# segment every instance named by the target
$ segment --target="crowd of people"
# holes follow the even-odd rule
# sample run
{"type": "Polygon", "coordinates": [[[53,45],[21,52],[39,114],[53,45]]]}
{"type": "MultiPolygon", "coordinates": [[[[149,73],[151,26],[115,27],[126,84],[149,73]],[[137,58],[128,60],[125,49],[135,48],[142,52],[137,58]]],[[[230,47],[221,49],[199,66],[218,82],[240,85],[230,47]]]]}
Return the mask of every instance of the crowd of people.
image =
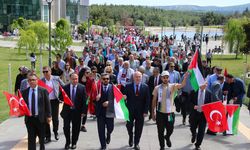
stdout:
{"type": "MultiPolygon", "coordinates": [[[[28,150],[35,150],[35,137],[39,136],[40,149],[45,149],[44,144],[51,142],[51,135],[50,122],[52,121],[54,136],[55,140],[59,140],[58,130],[59,124],[59,104],[64,101],[60,86],[62,87],[74,105],[70,106],[64,103],[60,115],[63,119],[63,129],[66,140],[64,149],[76,149],[80,131],[87,132],[86,124],[88,116],[96,118],[101,149],[106,149],[111,140],[111,135],[114,128],[114,95],[112,86],[119,85],[120,89],[124,96],[129,113],[129,120],[126,125],[129,137],[128,144],[136,150],[140,149],[139,145],[144,123],[146,116],[150,120],[156,121],[158,133],[159,145],[161,150],[165,148],[165,140],[168,147],[172,147],[171,136],[174,130],[175,116],[176,112],[181,112],[183,125],[187,124],[187,117],[189,114],[189,120],[190,130],[192,135],[191,142],[195,144],[195,149],[199,149],[203,139],[206,127],[206,121],[201,108],[202,104],[218,101],[242,105],[243,99],[246,92],[244,83],[241,79],[237,78],[230,74],[222,75],[222,68],[219,66],[212,66],[211,57],[200,61],[199,67],[206,82],[199,87],[206,92],[206,100],[201,102],[198,99],[198,92],[193,89],[190,82],[190,76],[188,69],[195,51],[200,51],[199,40],[195,40],[191,44],[185,43],[185,49],[179,48],[173,50],[174,38],[165,36],[160,39],[157,35],[149,36],[145,36],[135,29],[129,29],[122,35],[116,36],[98,35],[98,38],[111,38],[110,43],[99,44],[98,47],[91,45],[84,47],[81,55],[77,56],[73,50],[68,49],[62,54],[57,54],[52,67],[44,66],[42,71],[44,76],[40,80],[53,89],[50,93],[38,87],[38,78],[34,70],[30,70],[23,66],[19,68],[20,74],[16,77],[15,93],[19,88],[22,92],[25,100],[32,114],[31,116],[26,116],[25,121],[28,133],[28,150]]],[[[213,135],[217,134],[208,130],[207,133],[213,135]]]]}

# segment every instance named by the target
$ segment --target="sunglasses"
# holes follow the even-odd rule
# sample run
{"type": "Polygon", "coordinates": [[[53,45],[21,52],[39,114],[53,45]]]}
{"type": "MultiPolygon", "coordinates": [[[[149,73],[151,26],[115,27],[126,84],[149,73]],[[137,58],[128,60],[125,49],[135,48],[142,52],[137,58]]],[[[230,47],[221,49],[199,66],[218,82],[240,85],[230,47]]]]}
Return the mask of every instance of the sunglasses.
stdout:
{"type": "Polygon", "coordinates": [[[86,72],[86,74],[89,74],[91,72],[86,72]]]}
{"type": "Polygon", "coordinates": [[[48,71],[43,71],[43,73],[48,73],[48,71]]]}
{"type": "Polygon", "coordinates": [[[29,82],[34,81],[36,81],[36,79],[28,79],[29,82]]]}
{"type": "Polygon", "coordinates": [[[109,78],[102,78],[102,80],[109,80],[109,78]]]}

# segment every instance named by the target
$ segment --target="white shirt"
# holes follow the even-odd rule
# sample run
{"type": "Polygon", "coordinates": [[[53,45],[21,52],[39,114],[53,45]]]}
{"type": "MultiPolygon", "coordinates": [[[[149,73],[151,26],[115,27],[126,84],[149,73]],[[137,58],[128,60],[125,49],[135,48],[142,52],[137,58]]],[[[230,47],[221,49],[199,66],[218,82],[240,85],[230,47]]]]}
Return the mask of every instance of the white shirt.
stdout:
{"type": "Polygon", "coordinates": [[[45,77],[46,86],[47,85],[53,89],[51,93],[49,93],[49,98],[50,100],[55,99],[56,99],[56,96],[55,95],[53,83],[51,79],[49,80],[48,81],[45,77]]]}
{"type": "Polygon", "coordinates": [[[132,75],[134,74],[134,70],[130,68],[128,69],[127,70],[127,75],[126,73],[126,69],[124,68],[123,68],[119,71],[117,79],[118,84],[122,84],[124,86],[127,84],[133,82],[131,81],[132,79],[132,75]]]}

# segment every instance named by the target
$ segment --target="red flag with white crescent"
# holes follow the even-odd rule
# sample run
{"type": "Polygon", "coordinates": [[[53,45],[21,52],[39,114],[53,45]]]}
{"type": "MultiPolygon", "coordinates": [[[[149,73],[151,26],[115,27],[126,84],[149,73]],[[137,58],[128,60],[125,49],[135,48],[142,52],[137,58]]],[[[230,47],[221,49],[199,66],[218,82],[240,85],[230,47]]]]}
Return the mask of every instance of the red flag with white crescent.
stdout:
{"type": "Polygon", "coordinates": [[[19,89],[18,91],[19,105],[20,112],[20,116],[25,116],[23,115],[27,116],[31,116],[30,110],[29,109],[26,103],[23,98],[21,93],[19,89]]]}
{"type": "Polygon", "coordinates": [[[67,94],[61,86],[59,86],[60,91],[62,92],[63,98],[64,103],[70,106],[71,108],[73,105],[73,104],[71,100],[67,94]]]}
{"type": "Polygon", "coordinates": [[[216,102],[207,104],[206,104],[202,106],[202,110],[204,113],[205,117],[207,121],[209,130],[210,130],[214,132],[223,132],[227,130],[228,130],[228,126],[226,116],[226,111],[224,106],[221,101],[216,102]]]}
{"type": "Polygon", "coordinates": [[[38,80],[38,86],[45,88],[50,94],[53,90],[53,89],[41,80],[38,80]]]}
{"type": "Polygon", "coordinates": [[[19,98],[16,96],[7,92],[3,92],[4,96],[5,95],[9,105],[10,109],[9,115],[11,116],[18,117],[20,115],[19,102],[19,98]]]}

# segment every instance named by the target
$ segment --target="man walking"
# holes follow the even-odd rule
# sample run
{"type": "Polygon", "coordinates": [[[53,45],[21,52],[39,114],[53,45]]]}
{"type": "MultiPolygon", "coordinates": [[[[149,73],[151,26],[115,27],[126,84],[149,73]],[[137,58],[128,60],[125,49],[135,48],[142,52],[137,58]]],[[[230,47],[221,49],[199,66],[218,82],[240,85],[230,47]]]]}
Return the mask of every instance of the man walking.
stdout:
{"type": "Polygon", "coordinates": [[[96,100],[96,111],[97,121],[98,133],[101,146],[101,148],[102,150],[106,150],[106,144],[109,144],[111,139],[111,134],[114,128],[114,119],[115,115],[114,108],[114,100],[113,85],[108,83],[110,79],[109,74],[105,73],[104,72],[101,76],[101,80],[102,82],[99,93],[96,100]],[[105,125],[107,129],[106,139],[105,136],[105,125]]]}
{"type": "Polygon", "coordinates": [[[39,136],[40,150],[45,150],[44,141],[45,128],[45,124],[51,122],[51,108],[49,100],[49,94],[46,89],[44,89],[38,86],[38,78],[35,73],[30,73],[28,76],[28,82],[30,86],[29,88],[25,89],[22,93],[23,98],[25,101],[31,113],[31,116],[25,116],[25,122],[28,133],[28,150],[36,150],[36,136],[39,136]]]}
{"type": "Polygon", "coordinates": [[[81,116],[87,115],[83,113],[86,112],[86,93],[85,86],[78,83],[78,76],[76,73],[72,73],[70,76],[70,78],[71,82],[63,87],[63,88],[66,93],[70,98],[73,104],[73,106],[72,107],[64,103],[63,108],[61,112],[61,116],[62,116],[64,122],[63,129],[66,140],[65,149],[69,149],[70,148],[70,144],[72,144],[71,148],[74,149],[76,149],[76,145],[78,140],[80,130],[81,122],[81,116]],[[70,125],[72,122],[72,136],[70,136],[70,125]]]}
{"type": "Polygon", "coordinates": [[[133,78],[134,82],[130,84],[126,85],[124,93],[125,96],[124,96],[127,101],[127,105],[129,112],[129,120],[126,125],[129,137],[129,146],[132,147],[134,142],[134,148],[135,150],[139,150],[140,149],[139,144],[143,128],[144,122],[144,117],[147,116],[148,108],[150,100],[149,89],[147,85],[143,83],[141,83],[142,79],[142,74],[137,71],[133,74],[133,78]],[[134,135],[133,132],[133,127],[135,126],[134,135]]]}
{"type": "MultiPolygon", "coordinates": [[[[54,135],[56,140],[59,140],[58,132],[59,120],[58,118],[59,114],[59,86],[61,85],[63,86],[64,84],[62,80],[59,77],[51,75],[51,68],[47,66],[45,66],[44,65],[43,70],[44,77],[40,79],[45,83],[45,84],[53,89],[54,90],[50,93],[49,94],[49,101],[50,99],[52,117],[53,129],[54,135]]],[[[50,124],[46,124],[46,127],[45,132],[46,130],[45,139],[45,144],[51,142],[51,137],[50,124]]]]}
{"type": "Polygon", "coordinates": [[[162,84],[159,85],[155,87],[153,92],[152,113],[152,117],[154,121],[156,120],[157,127],[158,133],[158,137],[160,145],[160,150],[164,150],[165,145],[164,143],[164,139],[166,139],[167,146],[171,148],[172,144],[170,138],[173,132],[175,119],[174,108],[174,96],[178,89],[182,88],[186,84],[186,80],[188,73],[185,74],[184,77],[182,84],[175,83],[173,84],[169,84],[169,72],[167,71],[163,71],[161,75],[162,84]],[[164,135],[164,131],[166,127],[167,132],[165,136],[164,135]]]}

